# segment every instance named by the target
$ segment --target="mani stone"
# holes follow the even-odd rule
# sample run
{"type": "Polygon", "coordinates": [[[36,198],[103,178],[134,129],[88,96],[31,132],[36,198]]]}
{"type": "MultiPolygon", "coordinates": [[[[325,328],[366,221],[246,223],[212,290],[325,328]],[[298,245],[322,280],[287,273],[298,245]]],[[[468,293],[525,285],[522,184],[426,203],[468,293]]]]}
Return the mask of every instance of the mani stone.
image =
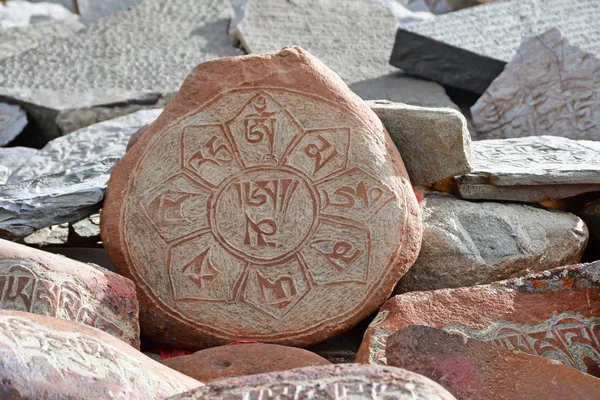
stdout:
{"type": "Polygon", "coordinates": [[[457,178],[457,189],[461,197],[467,199],[482,199],[538,202],[574,196],[579,194],[600,190],[600,142],[583,140],[577,141],[555,136],[535,136],[509,139],[492,139],[473,142],[474,164],[472,172],[457,178]]]}
{"type": "Polygon", "coordinates": [[[231,377],[281,371],[303,367],[331,364],[327,359],[304,349],[270,344],[252,343],[220,346],[199,351],[193,354],[170,358],[161,362],[165,365],[201,382],[207,382],[231,377]]]}
{"type": "Polygon", "coordinates": [[[129,10],[120,12],[92,23],[80,34],[42,46],[34,52],[27,52],[0,62],[0,102],[8,99],[24,108],[40,129],[40,134],[47,141],[87,125],[142,109],[162,107],[178,89],[190,70],[200,62],[211,59],[242,54],[241,50],[234,47],[234,40],[226,34],[229,13],[224,0],[169,0],[147,0],[129,10]]]}
{"type": "MultiPolygon", "coordinates": [[[[27,114],[18,106],[12,105],[4,103],[0,103],[0,147],[7,145],[21,133],[27,124],[27,114]]],[[[0,161],[3,165],[5,162],[0,161]]]]}
{"type": "Polygon", "coordinates": [[[367,102],[383,123],[397,147],[405,164],[413,185],[420,185],[432,183],[451,177],[468,173],[472,170],[472,162],[471,138],[467,125],[467,121],[459,111],[448,108],[429,108],[413,106],[381,100],[367,102]]]}
{"type": "Polygon", "coordinates": [[[549,400],[580,399],[596,400],[600,391],[600,379],[574,369],[556,361],[496,346],[461,335],[454,335],[439,329],[423,326],[414,325],[402,329],[390,336],[386,348],[386,355],[389,365],[402,368],[420,374],[437,382],[459,398],[464,400],[541,399],[549,400]]]}
{"type": "Polygon", "coordinates": [[[561,136],[575,139],[600,140],[600,58],[571,45],[558,29],[553,28],[540,35],[525,40],[517,50],[517,54],[506,66],[504,70],[492,83],[471,109],[478,139],[494,139],[542,135],[561,136]]]}
{"type": "Polygon", "coordinates": [[[552,359],[593,375],[600,375],[600,262],[558,268],[522,277],[486,285],[421,292],[406,293],[393,297],[385,303],[367,330],[362,344],[357,355],[357,362],[378,364],[386,362],[385,349],[388,336],[404,327],[411,325],[426,325],[506,348],[552,359]]]}
{"type": "Polygon", "coordinates": [[[394,33],[398,24],[392,11],[383,3],[361,0],[293,0],[249,0],[245,6],[244,17],[237,26],[237,35],[244,49],[249,53],[264,53],[277,51],[286,46],[298,45],[309,51],[340,76],[353,91],[364,99],[383,99],[424,106],[445,107],[456,107],[440,85],[404,75],[388,64],[389,52],[393,44],[394,33]]]}
{"type": "Polygon", "coordinates": [[[268,373],[224,379],[172,397],[167,400],[231,400],[262,399],[266,400],[285,399],[295,400],[308,399],[339,400],[347,399],[364,400],[389,399],[408,400],[456,400],[453,396],[440,385],[421,375],[398,368],[370,365],[346,364],[299,368],[288,371],[268,373]]]}
{"type": "Polygon", "coordinates": [[[82,324],[50,317],[16,311],[0,310],[0,399],[71,399],[76,400],[99,399],[121,399],[142,400],[164,398],[201,386],[202,383],[170,369],[152,360],[127,344],[100,330],[82,324]]]}
{"type": "Polygon", "coordinates": [[[116,269],[136,282],[141,303],[141,321],[144,332],[158,342],[178,348],[198,349],[242,339],[303,347],[342,333],[375,311],[391,293],[395,284],[415,260],[419,250],[422,232],[419,208],[402,160],[380,120],[358,96],[354,95],[337,75],[300,47],[288,47],[276,53],[215,60],[197,66],[175,98],[117,165],[111,177],[101,216],[101,236],[116,269]]]}
{"type": "Polygon", "coordinates": [[[401,25],[396,34],[396,39],[390,62],[406,72],[447,85],[481,94],[502,71],[506,63],[513,59],[523,38],[538,35],[553,27],[558,27],[573,44],[592,54],[600,55],[600,24],[595,23],[600,17],[600,4],[595,0],[579,0],[575,4],[562,0],[521,0],[496,3],[470,8],[439,16],[431,20],[401,25]]]}
{"type": "Polygon", "coordinates": [[[134,284],[128,279],[112,272],[99,270],[80,262],[22,245],[0,239],[0,309],[7,309],[45,315],[81,323],[100,329],[122,340],[135,348],[139,348],[138,304],[134,284]]]}
{"type": "Polygon", "coordinates": [[[425,201],[420,203],[424,226],[422,246],[416,262],[402,278],[395,290],[396,294],[413,291],[422,291],[484,284],[580,262],[588,240],[588,231],[584,222],[576,216],[570,213],[518,204],[487,202],[471,202],[434,192],[425,192],[425,201]]]}

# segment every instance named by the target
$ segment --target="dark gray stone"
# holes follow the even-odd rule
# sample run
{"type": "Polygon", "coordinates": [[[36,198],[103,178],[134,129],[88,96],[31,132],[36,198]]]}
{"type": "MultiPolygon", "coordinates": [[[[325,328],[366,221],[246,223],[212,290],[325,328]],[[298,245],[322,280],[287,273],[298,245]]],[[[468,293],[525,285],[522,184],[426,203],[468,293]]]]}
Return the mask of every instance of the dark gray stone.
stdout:
{"type": "Polygon", "coordinates": [[[530,37],[541,33],[552,27],[559,27],[573,44],[596,55],[600,54],[600,26],[597,22],[600,18],[600,3],[595,0],[580,0],[575,3],[562,0],[520,0],[486,5],[470,8],[439,16],[431,20],[403,25],[398,29],[391,59],[391,63],[407,72],[448,85],[475,92],[481,94],[502,71],[506,63],[514,57],[523,37],[530,37]]]}

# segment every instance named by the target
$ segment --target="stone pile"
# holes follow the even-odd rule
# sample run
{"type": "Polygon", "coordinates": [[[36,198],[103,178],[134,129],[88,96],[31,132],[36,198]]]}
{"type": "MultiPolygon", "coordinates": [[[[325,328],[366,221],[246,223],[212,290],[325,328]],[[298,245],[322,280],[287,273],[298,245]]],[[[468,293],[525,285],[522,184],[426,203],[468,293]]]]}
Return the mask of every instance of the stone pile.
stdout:
{"type": "Polygon", "coordinates": [[[381,399],[596,399],[600,390],[600,116],[600,5],[593,0],[508,0],[291,0],[55,0],[49,2],[8,0],[0,6],[0,399],[381,399]]]}

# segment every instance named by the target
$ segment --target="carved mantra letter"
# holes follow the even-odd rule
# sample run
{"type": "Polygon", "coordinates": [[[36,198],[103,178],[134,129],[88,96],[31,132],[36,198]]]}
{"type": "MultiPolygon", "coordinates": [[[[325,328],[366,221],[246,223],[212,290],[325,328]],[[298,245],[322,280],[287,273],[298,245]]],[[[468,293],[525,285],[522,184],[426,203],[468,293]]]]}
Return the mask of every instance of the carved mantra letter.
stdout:
{"type": "Polygon", "coordinates": [[[267,102],[264,97],[258,97],[253,107],[257,110],[257,114],[248,114],[244,120],[245,132],[246,139],[249,143],[256,144],[261,142],[266,138],[268,143],[269,151],[269,155],[273,156],[274,148],[274,142],[276,119],[271,116],[275,114],[275,112],[266,112],[267,102]]]}
{"type": "Polygon", "coordinates": [[[246,226],[244,243],[245,245],[262,247],[277,247],[277,243],[265,240],[265,236],[272,236],[276,234],[277,230],[277,223],[272,219],[265,219],[255,222],[246,214],[246,226]]]}
{"type": "Polygon", "coordinates": [[[344,241],[340,241],[335,243],[330,253],[321,252],[333,267],[340,271],[344,270],[344,268],[350,264],[361,254],[361,250],[355,250],[352,252],[354,246],[344,241]],[[345,266],[341,265],[336,261],[340,260],[344,262],[345,266]]]}
{"type": "Polygon", "coordinates": [[[311,144],[307,145],[304,151],[307,156],[315,159],[315,163],[313,173],[316,173],[331,160],[339,154],[335,148],[331,150],[328,156],[324,156],[324,153],[328,151],[332,147],[331,143],[324,138],[320,134],[317,137],[321,143],[320,147],[315,144],[311,144]]]}
{"type": "Polygon", "coordinates": [[[384,193],[382,189],[376,188],[368,189],[364,181],[360,181],[355,188],[348,186],[343,186],[337,189],[333,194],[343,198],[343,201],[333,202],[330,199],[326,191],[325,194],[326,206],[332,206],[344,208],[352,208],[356,204],[356,200],[362,200],[364,206],[368,208],[371,205],[377,203],[382,197],[384,193]]]}
{"type": "Polygon", "coordinates": [[[202,164],[208,162],[219,166],[221,161],[228,162],[232,161],[233,159],[231,152],[226,144],[222,143],[222,139],[215,135],[214,135],[203,145],[210,157],[206,157],[202,151],[198,151],[191,157],[189,162],[191,166],[198,170],[202,164]]]}
{"type": "Polygon", "coordinates": [[[257,277],[260,290],[262,302],[278,308],[284,308],[293,300],[297,293],[293,279],[287,276],[283,276],[278,278],[272,282],[262,276],[258,272],[257,277]]]}

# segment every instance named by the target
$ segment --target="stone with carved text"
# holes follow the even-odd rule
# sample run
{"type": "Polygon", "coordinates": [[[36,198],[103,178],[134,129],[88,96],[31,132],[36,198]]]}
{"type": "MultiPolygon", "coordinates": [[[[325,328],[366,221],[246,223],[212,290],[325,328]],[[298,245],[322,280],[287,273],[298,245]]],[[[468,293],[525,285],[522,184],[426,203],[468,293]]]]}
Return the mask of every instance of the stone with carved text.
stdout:
{"type": "Polygon", "coordinates": [[[132,278],[139,287],[142,328],[160,342],[191,348],[225,343],[241,338],[280,344],[308,345],[343,332],[379,307],[417,256],[422,230],[418,206],[399,154],[378,117],[328,68],[301,48],[292,47],[276,53],[219,60],[199,65],[182,86],[182,90],[124,157],[111,176],[101,219],[102,239],[118,271],[132,278]]]}
{"type": "Polygon", "coordinates": [[[556,400],[571,399],[592,400],[597,399],[600,388],[600,379],[572,368],[556,361],[496,346],[458,334],[454,335],[438,329],[425,326],[413,325],[401,329],[388,338],[386,349],[386,357],[389,365],[405,369],[425,376],[437,382],[460,399],[484,399],[489,400],[512,399],[535,399],[556,400]]]}
{"type": "Polygon", "coordinates": [[[75,400],[102,399],[120,399],[143,400],[168,397],[201,386],[199,382],[152,360],[130,346],[106,333],[94,328],[70,321],[18,311],[0,310],[0,399],[71,399],[75,400]]]}
{"type": "Polygon", "coordinates": [[[109,271],[97,269],[91,266],[68,258],[0,239],[0,308],[27,312],[69,320],[92,326],[110,334],[139,349],[138,305],[134,285],[129,279],[109,271]]]}
{"type": "Polygon", "coordinates": [[[346,364],[325,366],[299,368],[287,371],[224,379],[173,397],[168,400],[208,400],[213,399],[234,400],[257,399],[265,400],[288,399],[292,400],[311,399],[336,400],[350,399],[361,400],[389,399],[408,400],[454,400],[455,397],[438,384],[423,376],[403,369],[369,365],[346,364]]]}
{"type": "Polygon", "coordinates": [[[414,325],[425,325],[464,335],[470,338],[486,341],[498,346],[552,359],[591,374],[598,375],[600,370],[600,262],[560,268],[486,285],[421,292],[413,292],[395,296],[386,302],[367,330],[357,357],[357,362],[374,363],[385,363],[385,347],[388,336],[405,326],[414,325]]]}
{"type": "Polygon", "coordinates": [[[190,355],[185,355],[166,359],[162,363],[171,368],[202,382],[207,382],[225,378],[288,370],[296,368],[331,364],[328,360],[314,353],[300,348],[270,344],[256,343],[236,343],[204,349],[190,355]]]}
{"type": "Polygon", "coordinates": [[[517,50],[517,54],[506,66],[503,72],[492,83],[471,109],[478,139],[491,139],[543,135],[561,136],[573,139],[600,140],[600,58],[569,43],[568,37],[564,37],[559,29],[553,28],[537,36],[526,39],[517,50]]]}

